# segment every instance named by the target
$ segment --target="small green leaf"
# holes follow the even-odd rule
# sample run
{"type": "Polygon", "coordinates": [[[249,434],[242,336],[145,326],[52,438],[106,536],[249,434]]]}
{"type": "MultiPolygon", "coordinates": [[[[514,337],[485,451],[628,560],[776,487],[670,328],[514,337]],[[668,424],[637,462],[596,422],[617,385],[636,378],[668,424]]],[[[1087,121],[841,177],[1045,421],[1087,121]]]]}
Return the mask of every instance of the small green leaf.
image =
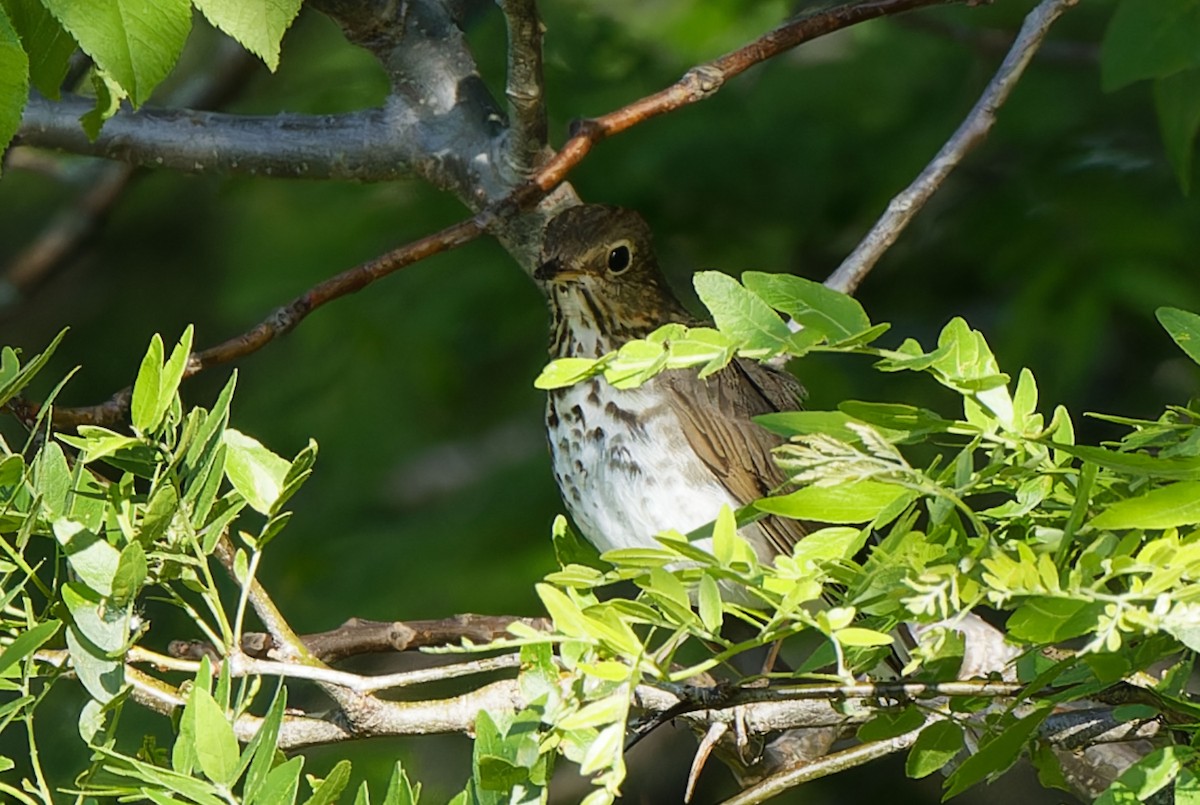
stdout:
{"type": "Polygon", "coordinates": [[[716,581],[709,574],[703,574],[700,579],[698,590],[698,609],[701,620],[707,630],[714,634],[720,631],[723,621],[721,595],[716,581]]]}
{"type": "Polygon", "coordinates": [[[413,785],[409,780],[401,764],[396,762],[383,800],[382,805],[417,805],[420,795],[421,788],[420,784],[413,785]]]}
{"type": "Polygon", "coordinates": [[[1182,481],[1157,488],[1137,497],[1119,501],[1111,505],[1092,519],[1090,525],[1099,529],[1158,529],[1200,523],[1200,481],[1182,481]]]}
{"type": "Polygon", "coordinates": [[[233,486],[246,500],[253,509],[265,515],[270,513],[273,506],[283,490],[284,481],[290,468],[289,462],[272,452],[256,440],[234,429],[227,429],[223,434],[224,443],[228,450],[225,463],[225,473],[233,486]]]}
{"type": "Polygon", "coordinates": [[[161,384],[164,355],[164,348],[161,336],[156,332],[152,337],[147,351],[143,359],[133,387],[130,412],[133,428],[141,433],[151,433],[157,425],[156,416],[159,389],[161,384]]]}
{"type": "Polygon", "coordinates": [[[548,613],[559,630],[570,636],[581,637],[588,634],[587,623],[578,605],[564,593],[551,585],[543,584],[536,584],[535,589],[548,613]]]}
{"type": "Polygon", "coordinates": [[[1200,316],[1192,312],[1170,307],[1161,307],[1156,310],[1156,316],[1159,322],[1184,352],[1196,363],[1200,364],[1200,316]]]}
{"type": "Polygon", "coordinates": [[[534,387],[543,390],[551,390],[570,386],[597,374],[602,371],[607,360],[604,359],[570,358],[559,358],[549,363],[534,381],[534,387]]]}
{"type": "Polygon", "coordinates": [[[258,795],[254,801],[256,805],[293,805],[296,801],[300,778],[303,769],[304,761],[304,756],[296,756],[270,770],[258,795]]]}
{"type": "Polygon", "coordinates": [[[764,512],[795,518],[835,524],[866,523],[903,498],[915,498],[915,493],[900,486],[868,480],[861,480],[832,486],[807,486],[783,496],[765,498],[755,502],[754,506],[764,512]]]}
{"type": "Polygon", "coordinates": [[[890,635],[875,630],[858,627],[848,627],[834,631],[833,637],[843,646],[868,647],[891,645],[894,641],[890,635]]]}
{"type": "Polygon", "coordinates": [[[299,11],[302,0],[194,0],[196,6],[213,25],[227,34],[263,60],[267,67],[274,73],[278,65],[280,41],[299,11]]]}
{"type": "Polygon", "coordinates": [[[106,606],[97,592],[78,582],[67,582],[62,589],[62,599],[72,619],[66,637],[67,645],[74,670],[84,687],[93,698],[102,703],[112,700],[124,687],[124,664],[114,656],[125,646],[129,632],[128,612],[115,607],[106,606]]]}
{"type": "Polygon", "coordinates": [[[906,773],[910,778],[919,779],[944,768],[964,747],[963,733],[958,724],[949,720],[939,720],[930,724],[921,732],[909,753],[906,763],[906,773]]]}
{"type": "Polygon", "coordinates": [[[715,322],[720,331],[738,340],[743,349],[776,352],[786,347],[791,332],[787,325],[769,305],[729,276],[717,271],[703,271],[695,274],[693,284],[701,300],[712,314],[715,322]]]}
{"type": "Polygon", "coordinates": [[[229,786],[235,781],[238,770],[239,752],[236,737],[223,709],[203,686],[195,685],[190,692],[189,706],[194,708],[196,762],[203,774],[218,785],[229,786]]]}
{"type": "Polygon", "coordinates": [[[141,544],[135,541],[130,543],[120,552],[117,567],[112,579],[110,596],[117,605],[128,604],[141,590],[149,570],[145,552],[141,544]]]}
{"type": "Polygon", "coordinates": [[[1095,801],[1096,805],[1115,805],[1128,801],[1120,796],[1116,791],[1131,793],[1136,802],[1144,802],[1175,780],[1183,769],[1184,763],[1195,757],[1195,750],[1187,746],[1167,746],[1150,752],[1127,769],[1118,777],[1113,786],[1095,801]]]}
{"type": "Polygon", "coordinates": [[[745,287],[761,298],[770,306],[785,313],[807,329],[813,329],[825,336],[830,343],[845,341],[871,328],[870,320],[860,303],[852,297],[811,280],[793,275],[756,272],[745,272],[742,278],[745,287]]]}

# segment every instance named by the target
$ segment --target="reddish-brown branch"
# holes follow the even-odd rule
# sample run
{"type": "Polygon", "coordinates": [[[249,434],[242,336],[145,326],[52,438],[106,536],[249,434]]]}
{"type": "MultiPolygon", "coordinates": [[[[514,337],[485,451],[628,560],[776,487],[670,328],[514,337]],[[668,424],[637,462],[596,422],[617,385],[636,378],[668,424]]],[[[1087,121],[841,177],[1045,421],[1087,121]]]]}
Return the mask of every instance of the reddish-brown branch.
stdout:
{"type": "MultiPolygon", "coordinates": [[[[293,328],[316,308],[362,288],[380,278],[427,257],[457,247],[479,236],[496,221],[508,219],[534,204],[560,184],[598,142],[655,117],[713,96],[727,81],[753,66],[820,36],[876,18],[899,14],[916,8],[948,4],[957,0],[866,0],[825,9],[793,19],[743,47],[689,70],[679,81],[669,87],[598,118],[582,121],[564,146],[529,181],[515,188],[504,200],[473,217],[330,278],[280,308],[249,331],[192,355],[184,377],[251,354],[293,328]]],[[[120,421],[129,408],[130,389],[124,389],[97,406],[55,409],[53,418],[56,428],[72,428],[82,424],[113,424],[120,421]]],[[[6,407],[24,421],[31,421],[40,409],[37,404],[17,398],[6,407]]]]}

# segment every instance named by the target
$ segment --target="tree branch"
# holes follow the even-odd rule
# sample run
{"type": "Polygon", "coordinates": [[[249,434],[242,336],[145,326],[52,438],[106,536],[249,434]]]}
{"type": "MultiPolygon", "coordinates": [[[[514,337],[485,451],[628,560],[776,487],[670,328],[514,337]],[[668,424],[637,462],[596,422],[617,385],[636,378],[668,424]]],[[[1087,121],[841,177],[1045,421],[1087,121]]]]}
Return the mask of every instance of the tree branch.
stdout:
{"type": "Polygon", "coordinates": [[[423,170],[431,170],[435,160],[419,151],[411,122],[380,108],[325,116],[290,114],[259,116],[160,108],[124,109],[107,121],[96,140],[91,142],[79,124],[79,117],[95,105],[91,100],[68,96],[57,102],[33,95],[26,106],[16,140],[20,145],[48,148],[114,160],[146,168],[164,168],[186,173],[215,172],[256,176],[370,181],[391,180],[421,172],[421,159],[427,160],[423,170]]]}
{"type": "Polygon", "coordinates": [[[547,157],[548,126],[543,79],[542,27],[534,0],[500,0],[499,4],[505,16],[509,40],[506,91],[512,122],[508,132],[507,156],[510,167],[519,176],[526,178],[532,175],[537,165],[547,157]]]}
{"type": "Polygon", "coordinates": [[[980,98],[959,127],[912,184],[890,202],[885,213],[855,249],[825,282],[828,287],[851,294],[917,213],[928,201],[966,154],[982,142],[994,124],[997,110],[1007,99],[1047,34],[1050,26],[1068,8],[1078,0],[1044,0],[1027,15],[1020,31],[1007,55],[980,98]]]}

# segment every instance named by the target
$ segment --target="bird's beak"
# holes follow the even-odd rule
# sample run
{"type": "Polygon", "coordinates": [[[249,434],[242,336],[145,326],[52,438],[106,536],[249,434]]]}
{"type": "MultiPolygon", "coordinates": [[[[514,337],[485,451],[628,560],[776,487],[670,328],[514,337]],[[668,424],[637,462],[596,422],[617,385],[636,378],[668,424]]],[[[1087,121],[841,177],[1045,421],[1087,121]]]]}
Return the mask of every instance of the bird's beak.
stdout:
{"type": "Polygon", "coordinates": [[[547,260],[537,267],[533,274],[534,279],[540,281],[548,281],[552,280],[562,272],[564,267],[561,258],[556,256],[547,260]]]}

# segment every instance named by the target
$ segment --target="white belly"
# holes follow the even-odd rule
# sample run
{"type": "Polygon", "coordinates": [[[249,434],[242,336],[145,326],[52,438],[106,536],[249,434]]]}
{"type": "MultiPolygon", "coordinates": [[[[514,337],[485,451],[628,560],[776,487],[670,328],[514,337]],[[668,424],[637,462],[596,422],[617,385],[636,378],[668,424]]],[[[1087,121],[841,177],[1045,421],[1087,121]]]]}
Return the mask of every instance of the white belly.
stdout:
{"type": "MultiPolygon", "coordinates": [[[[693,453],[673,412],[665,406],[654,406],[647,392],[654,380],[640,388],[620,391],[615,406],[605,406],[598,396],[601,380],[594,380],[551,393],[547,411],[548,421],[557,417],[566,432],[550,438],[554,472],[567,507],[580,530],[601,552],[628,547],[658,547],[653,536],[668,528],[687,533],[714,520],[723,504],[739,505],[693,453]]],[[[697,543],[708,549],[708,540],[697,543]]]]}

